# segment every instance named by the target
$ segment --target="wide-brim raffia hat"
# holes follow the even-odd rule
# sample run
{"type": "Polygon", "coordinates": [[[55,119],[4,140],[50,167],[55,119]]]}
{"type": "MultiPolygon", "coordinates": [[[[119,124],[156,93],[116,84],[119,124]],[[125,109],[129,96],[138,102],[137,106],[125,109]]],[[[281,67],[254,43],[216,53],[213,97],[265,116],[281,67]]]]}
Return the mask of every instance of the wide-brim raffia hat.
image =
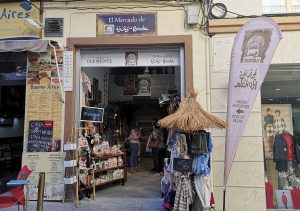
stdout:
{"type": "Polygon", "coordinates": [[[190,96],[182,100],[179,107],[176,112],[162,119],[158,122],[160,126],[170,129],[179,130],[186,132],[194,132],[202,130],[210,129],[215,128],[227,128],[227,124],[222,120],[215,116],[205,111],[201,106],[196,99],[197,96],[195,92],[192,92],[190,96]]]}

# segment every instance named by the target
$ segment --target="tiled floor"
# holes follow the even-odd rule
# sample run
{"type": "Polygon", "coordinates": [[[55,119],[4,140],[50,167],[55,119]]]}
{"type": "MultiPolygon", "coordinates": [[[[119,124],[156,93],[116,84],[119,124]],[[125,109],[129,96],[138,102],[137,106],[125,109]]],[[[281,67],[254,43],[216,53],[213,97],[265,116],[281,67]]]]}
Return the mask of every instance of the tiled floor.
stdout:
{"type": "MultiPolygon", "coordinates": [[[[73,211],[75,210],[98,211],[160,211],[164,210],[162,207],[162,200],[160,192],[160,178],[153,175],[150,171],[154,162],[150,159],[143,159],[140,166],[144,170],[137,174],[128,174],[128,180],[124,186],[117,184],[105,186],[97,189],[96,193],[96,197],[95,201],[90,198],[83,198],[80,202],[79,208],[75,209],[75,203],[67,202],[63,204],[60,202],[44,202],[44,211],[73,211]]],[[[28,211],[36,210],[36,201],[30,201],[29,204],[28,211]]],[[[9,211],[17,210],[17,207],[6,209],[2,209],[9,211]]]]}

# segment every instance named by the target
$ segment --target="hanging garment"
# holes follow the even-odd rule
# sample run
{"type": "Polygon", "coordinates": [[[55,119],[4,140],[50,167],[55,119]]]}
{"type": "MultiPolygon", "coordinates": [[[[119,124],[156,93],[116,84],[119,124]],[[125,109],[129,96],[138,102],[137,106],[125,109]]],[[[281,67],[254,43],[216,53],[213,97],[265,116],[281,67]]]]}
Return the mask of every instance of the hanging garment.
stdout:
{"type": "Polygon", "coordinates": [[[210,206],[211,194],[210,181],[210,177],[203,176],[199,175],[195,175],[195,185],[197,194],[200,199],[201,203],[204,208],[209,208],[210,206]]]}
{"type": "Polygon", "coordinates": [[[284,120],[285,119],[278,117],[280,118],[275,118],[273,123],[274,131],[275,136],[277,134],[281,134],[285,129],[286,131],[286,124],[284,120]]]}
{"type": "Polygon", "coordinates": [[[211,137],[211,133],[210,132],[206,132],[207,145],[208,153],[211,153],[213,148],[212,140],[211,137]]]}
{"type": "Polygon", "coordinates": [[[294,189],[290,191],[291,193],[292,200],[294,209],[300,209],[300,189],[294,189]]]}
{"type": "Polygon", "coordinates": [[[203,154],[205,155],[199,155],[194,157],[193,166],[193,171],[196,173],[194,174],[208,176],[210,174],[209,161],[209,155],[207,154],[203,154]]]}
{"type": "Polygon", "coordinates": [[[187,154],[188,149],[187,146],[186,139],[185,135],[181,134],[177,136],[177,139],[175,147],[176,153],[177,154],[179,158],[185,158],[187,154]]]}
{"type": "Polygon", "coordinates": [[[180,179],[180,181],[177,187],[173,211],[189,211],[189,205],[193,203],[193,199],[192,192],[191,182],[188,178],[188,176],[182,175],[180,179]]]}
{"type": "Polygon", "coordinates": [[[203,154],[208,153],[207,136],[205,131],[200,131],[196,133],[192,133],[191,136],[192,141],[191,146],[191,151],[192,153],[197,155],[199,154],[203,154]]]}
{"type": "Polygon", "coordinates": [[[282,135],[286,143],[287,153],[287,160],[290,161],[295,160],[294,142],[292,136],[288,133],[283,133],[282,135]]]}
{"type": "Polygon", "coordinates": [[[266,208],[268,209],[272,209],[274,208],[273,197],[274,193],[273,191],[273,187],[271,183],[270,182],[266,182],[265,184],[266,200],[266,208]]]}

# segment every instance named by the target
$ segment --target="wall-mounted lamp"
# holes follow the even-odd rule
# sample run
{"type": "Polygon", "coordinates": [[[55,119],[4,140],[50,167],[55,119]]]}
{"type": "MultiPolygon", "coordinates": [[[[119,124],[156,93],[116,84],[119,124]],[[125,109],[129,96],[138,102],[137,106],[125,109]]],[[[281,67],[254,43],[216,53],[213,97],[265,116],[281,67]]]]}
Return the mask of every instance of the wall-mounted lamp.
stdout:
{"type": "Polygon", "coordinates": [[[22,2],[19,6],[21,7],[26,11],[27,11],[31,10],[32,6],[41,11],[42,9],[38,7],[29,0],[26,0],[22,2]]]}

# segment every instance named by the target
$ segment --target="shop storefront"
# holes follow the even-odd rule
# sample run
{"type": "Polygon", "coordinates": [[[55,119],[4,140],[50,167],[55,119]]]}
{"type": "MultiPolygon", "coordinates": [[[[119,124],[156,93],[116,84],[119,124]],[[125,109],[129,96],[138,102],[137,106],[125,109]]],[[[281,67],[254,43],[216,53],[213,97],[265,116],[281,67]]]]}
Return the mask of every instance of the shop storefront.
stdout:
{"type": "Polygon", "coordinates": [[[299,209],[299,170],[298,166],[299,162],[299,135],[298,126],[299,94],[299,70],[296,65],[291,65],[287,66],[283,65],[274,65],[269,71],[261,91],[262,99],[262,112],[263,132],[265,167],[266,193],[267,208],[273,208],[284,209],[289,208],[299,209]]]}

